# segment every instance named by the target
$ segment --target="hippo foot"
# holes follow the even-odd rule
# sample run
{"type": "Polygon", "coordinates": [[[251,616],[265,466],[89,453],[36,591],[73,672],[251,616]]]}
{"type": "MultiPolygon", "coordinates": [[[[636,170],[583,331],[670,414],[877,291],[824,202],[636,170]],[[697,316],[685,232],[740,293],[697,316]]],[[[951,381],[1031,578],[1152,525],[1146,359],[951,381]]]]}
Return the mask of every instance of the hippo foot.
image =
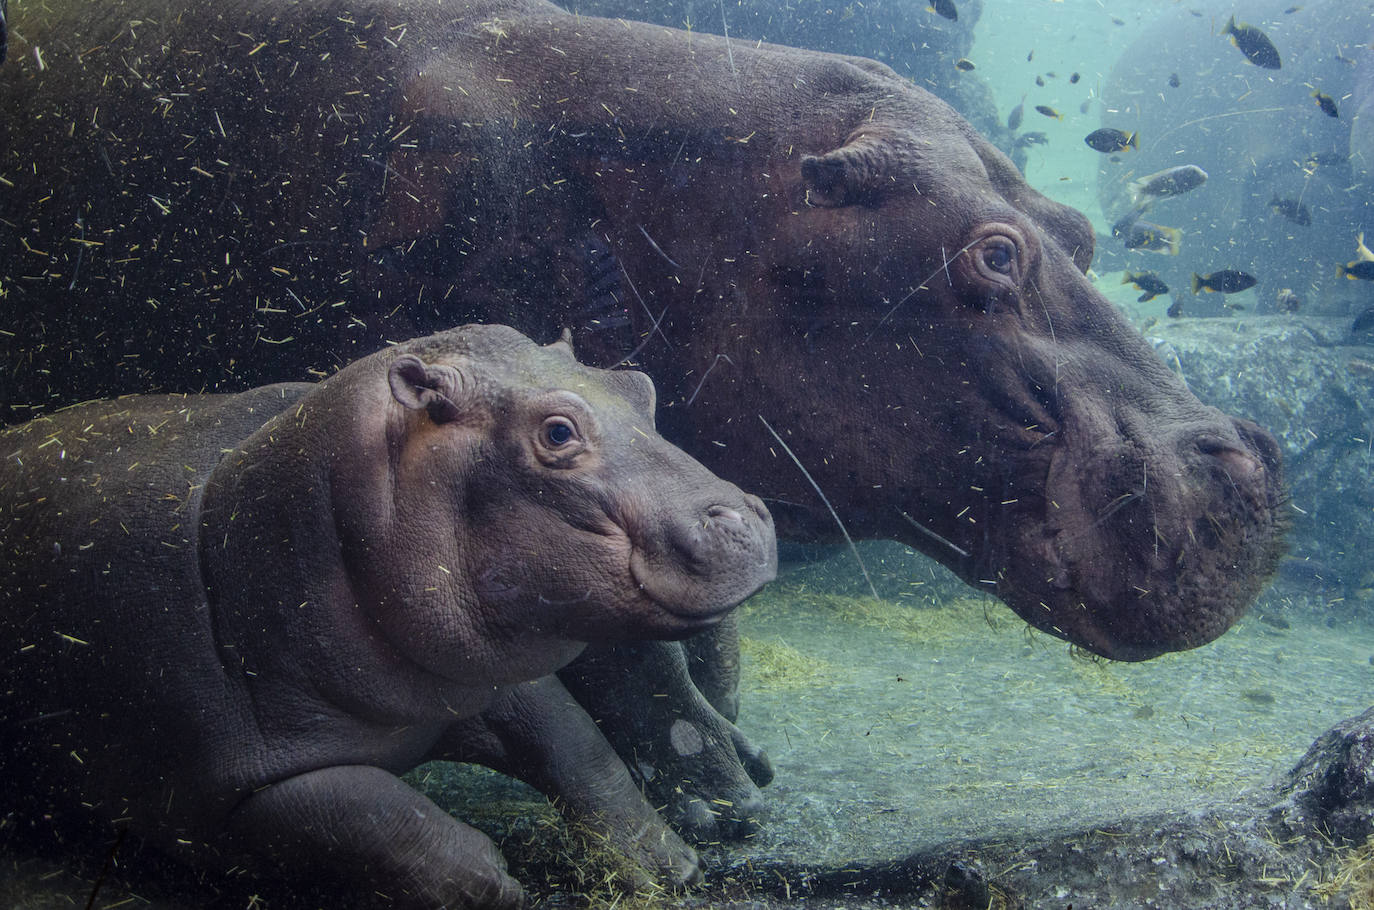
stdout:
{"type": "Polygon", "coordinates": [[[488,837],[455,819],[387,771],[371,766],[332,766],[301,774],[252,793],[230,817],[230,834],[246,851],[277,863],[288,856],[296,878],[334,881],[350,892],[350,905],[398,908],[518,908],[524,905],[523,889],[506,872],[504,860],[488,837]]]}
{"type": "Polygon", "coordinates": [[[702,843],[743,838],[757,831],[763,803],[759,787],[771,782],[773,772],[766,754],[709,703],[692,682],[685,650],[678,643],[649,642],[590,650],[559,673],[560,679],[598,725],[648,797],[687,840],[702,843]]]}

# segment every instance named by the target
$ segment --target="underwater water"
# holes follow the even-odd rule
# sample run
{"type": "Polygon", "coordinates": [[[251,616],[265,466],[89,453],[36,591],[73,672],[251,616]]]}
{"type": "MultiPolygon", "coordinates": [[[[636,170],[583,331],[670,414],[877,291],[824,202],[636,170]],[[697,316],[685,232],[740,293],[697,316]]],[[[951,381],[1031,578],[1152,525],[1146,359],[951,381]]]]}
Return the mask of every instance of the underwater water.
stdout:
{"type": "MultiPolygon", "coordinates": [[[[1322,732],[1372,706],[1374,660],[1374,254],[1366,260],[1356,237],[1374,233],[1374,7],[1355,2],[1214,2],[1203,0],[945,0],[961,17],[953,21],[921,2],[692,2],[661,6],[626,0],[568,8],[729,35],[743,47],[760,39],[880,59],[944,98],[1019,165],[1032,188],[1087,215],[1098,244],[1090,279],[1202,401],[1273,431],[1285,461],[1288,553],[1245,616],[1213,642],[1134,663],[1101,659],[1030,626],[996,599],[908,546],[883,540],[819,547],[784,544],[780,578],[740,607],[742,674],[738,727],[769,755],[775,772],[756,834],[702,848],[708,867],[706,889],[681,895],[647,888],[623,898],[538,792],[484,771],[426,765],[406,779],[496,841],[536,906],[1282,906],[1374,906],[1370,883],[1334,885],[1355,844],[1312,841],[1309,866],[1181,867],[1176,853],[1140,846],[1141,864],[1162,867],[1160,884],[1110,880],[1118,867],[1091,861],[1113,838],[1136,839],[1139,819],[1196,817],[1220,831],[1232,824],[1227,807],[1261,805],[1322,732]],[[1230,16],[1263,31],[1284,59],[1281,70],[1255,65],[1222,32],[1230,16]],[[1131,183],[1188,164],[1206,170],[1205,185],[1173,195],[1131,197],[1131,183]],[[1118,129],[1130,147],[1098,152],[1084,138],[1099,129],[1118,129]],[[1236,272],[1251,285],[1229,294],[1189,287],[1194,278],[1219,284],[1236,272]],[[951,884],[949,868],[976,868],[983,890],[951,884]],[[1144,301],[1146,271],[1168,289],[1144,301]],[[1164,880],[1198,886],[1188,902],[1164,880]],[[1066,845],[1026,857],[1054,837],[1066,845]]],[[[0,907],[286,907],[259,899],[251,878],[227,884],[185,872],[123,879],[101,851],[33,850],[13,842],[0,857],[0,907]]],[[[17,232],[0,223],[0,307],[25,307],[17,232]]],[[[148,357],[177,358],[176,339],[159,338],[148,357]]],[[[0,167],[0,194],[19,176],[0,167]]],[[[309,270],[305,254],[280,268],[309,270]]],[[[33,0],[11,0],[10,17],[33,0]]]]}

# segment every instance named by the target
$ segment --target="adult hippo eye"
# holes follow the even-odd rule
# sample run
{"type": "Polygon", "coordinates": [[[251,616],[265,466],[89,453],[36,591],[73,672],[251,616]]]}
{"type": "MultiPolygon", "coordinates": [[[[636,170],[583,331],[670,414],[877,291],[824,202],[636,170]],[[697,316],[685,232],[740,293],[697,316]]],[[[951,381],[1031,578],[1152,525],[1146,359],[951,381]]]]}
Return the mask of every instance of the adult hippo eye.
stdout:
{"type": "Polygon", "coordinates": [[[1015,247],[1011,242],[1003,240],[995,240],[987,243],[982,250],[982,260],[984,265],[995,272],[1011,276],[1014,270],[1016,256],[1015,247]]]}

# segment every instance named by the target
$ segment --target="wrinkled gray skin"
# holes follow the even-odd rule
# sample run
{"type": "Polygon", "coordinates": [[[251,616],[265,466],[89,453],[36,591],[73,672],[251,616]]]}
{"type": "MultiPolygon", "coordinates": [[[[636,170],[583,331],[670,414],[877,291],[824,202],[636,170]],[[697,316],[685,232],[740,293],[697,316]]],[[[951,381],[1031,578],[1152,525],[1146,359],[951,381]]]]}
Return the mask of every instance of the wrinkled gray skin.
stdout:
{"type": "MultiPolygon", "coordinates": [[[[1083,274],[1094,253],[1089,222],[1029,188],[1010,162],[946,105],[876,62],[567,13],[539,0],[367,0],[281,4],[252,0],[50,0],[13,9],[10,61],[0,68],[0,172],[14,185],[1,192],[0,268],[12,308],[0,339],[0,406],[14,416],[116,391],[226,387],[282,376],[283,365],[324,372],[383,341],[468,320],[507,322],[545,341],[571,326],[580,354],[603,366],[631,359],[653,376],[664,402],[662,432],[720,473],[766,498],[781,531],[798,538],[838,537],[829,512],[763,427],[761,415],[787,440],[855,537],[897,539],[936,557],[1038,628],[1112,658],[1137,660],[1209,642],[1235,622],[1263,586],[1282,547],[1282,483],[1276,442],[1265,430],[1200,403],[1083,274]]],[[[707,840],[747,830],[769,767],[732,725],[735,652],[727,635],[645,645],[588,654],[559,674],[680,829],[707,840]]]]}
{"type": "Polygon", "coordinates": [[[541,348],[504,326],[472,326],[402,344],[360,360],[319,385],[276,385],[230,396],[138,396],[83,405],[7,430],[0,439],[0,693],[0,773],[8,802],[60,816],[83,805],[175,849],[232,863],[245,855],[278,873],[340,881],[388,907],[515,907],[522,896],[492,844],[394,776],[431,758],[480,761],[532,783],[675,884],[700,878],[696,855],[656,816],[592,721],[551,675],[590,643],[680,637],[701,631],[775,575],[772,520],[758,499],[717,478],[654,432],[654,389],[646,375],[582,367],[564,342],[541,348]]]}

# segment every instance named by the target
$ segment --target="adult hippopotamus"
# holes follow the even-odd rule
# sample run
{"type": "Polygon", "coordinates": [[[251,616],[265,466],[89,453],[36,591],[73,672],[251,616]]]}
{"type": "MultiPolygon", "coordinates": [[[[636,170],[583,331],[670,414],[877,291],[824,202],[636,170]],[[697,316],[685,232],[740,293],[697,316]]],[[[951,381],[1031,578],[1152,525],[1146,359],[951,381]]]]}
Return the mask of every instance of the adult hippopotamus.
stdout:
{"type": "MultiPolygon", "coordinates": [[[[0,70],[0,279],[7,294],[0,399],[17,415],[92,395],[149,387],[235,387],[291,368],[323,372],[385,340],[472,318],[510,323],[543,340],[570,326],[580,352],[603,366],[632,360],[654,376],[664,399],[663,432],[706,463],[765,496],[782,530],[796,537],[837,536],[830,511],[759,418],[783,438],[854,537],[899,539],[940,559],[1038,628],[1109,657],[1136,660],[1209,642],[1239,617],[1264,584],[1283,545],[1279,451],[1268,432],[1201,404],[1085,277],[1094,237],[1084,217],[1042,196],[950,107],[876,62],[572,14],[539,0],[301,2],[128,0],[95,4],[56,0],[11,11],[10,60],[0,70]]],[[[767,766],[686,681],[686,672],[734,665],[724,636],[580,660],[561,674],[677,823],[706,837],[750,815],[767,766]],[[669,732],[687,715],[705,745],[684,755],[669,732]]],[[[714,707],[732,713],[729,673],[708,691],[714,707]]]]}
{"type": "Polygon", "coordinates": [[[0,433],[0,635],[7,658],[0,663],[0,768],[7,802],[51,814],[93,811],[175,849],[232,863],[246,854],[290,873],[340,880],[388,907],[515,907],[521,895],[491,842],[400,781],[395,775],[431,758],[482,761],[538,786],[617,845],[679,882],[700,877],[695,854],[657,817],[593,722],[550,675],[590,642],[679,637],[703,630],[775,575],[772,521],[760,501],[712,475],[654,432],[654,386],[644,374],[584,368],[563,341],[542,348],[505,326],[470,326],[401,344],[356,362],[321,383],[273,385],[234,395],[134,396],[73,407],[0,433]]]}

